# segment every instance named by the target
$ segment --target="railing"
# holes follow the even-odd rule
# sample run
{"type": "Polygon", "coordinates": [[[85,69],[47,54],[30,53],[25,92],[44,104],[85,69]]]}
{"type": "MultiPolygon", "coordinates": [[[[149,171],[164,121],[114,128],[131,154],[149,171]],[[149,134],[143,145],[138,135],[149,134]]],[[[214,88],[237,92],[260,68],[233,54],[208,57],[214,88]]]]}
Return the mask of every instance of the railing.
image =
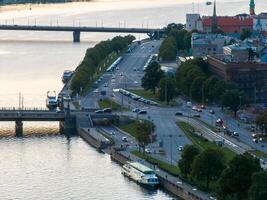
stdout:
{"type": "Polygon", "coordinates": [[[16,107],[0,107],[0,111],[49,111],[49,109],[40,107],[22,107],[24,108],[16,107]]]}

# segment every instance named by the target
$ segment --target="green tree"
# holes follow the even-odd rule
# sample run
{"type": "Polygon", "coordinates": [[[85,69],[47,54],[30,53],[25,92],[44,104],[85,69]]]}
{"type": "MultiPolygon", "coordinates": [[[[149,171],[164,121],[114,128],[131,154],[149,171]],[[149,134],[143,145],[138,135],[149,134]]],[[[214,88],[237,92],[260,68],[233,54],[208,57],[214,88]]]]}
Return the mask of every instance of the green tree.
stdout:
{"type": "Polygon", "coordinates": [[[140,119],[137,123],[137,134],[136,138],[138,142],[139,146],[139,152],[140,150],[140,146],[143,150],[144,153],[145,151],[145,146],[151,142],[150,137],[152,131],[153,133],[154,129],[154,125],[151,123],[147,121],[141,120],[140,119]]]}
{"type": "Polygon", "coordinates": [[[218,190],[218,194],[221,200],[222,199],[227,199],[225,198],[232,199],[236,199],[240,200],[247,199],[247,193],[249,188],[251,184],[251,175],[256,172],[259,172],[261,169],[259,161],[257,158],[255,158],[248,154],[243,154],[245,155],[238,155],[230,161],[229,165],[223,172],[219,181],[218,190]]]}
{"type": "Polygon", "coordinates": [[[206,80],[206,76],[204,75],[202,76],[200,76],[192,80],[192,83],[190,89],[190,95],[192,98],[198,100],[196,101],[201,101],[202,99],[202,94],[204,98],[204,81],[206,80]]]}
{"type": "Polygon", "coordinates": [[[261,171],[263,172],[258,172],[253,174],[252,177],[252,183],[249,189],[248,194],[249,200],[266,200],[267,198],[267,171],[261,171]]]}
{"type": "Polygon", "coordinates": [[[177,51],[177,44],[175,38],[171,36],[172,37],[168,37],[165,39],[160,47],[159,52],[159,58],[165,61],[171,61],[176,59],[177,51]]]}
{"type": "Polygon", "coordinates": [[[260,114],[256,117],[256,124],[261,128],[261,132],[265,132],[263,131],[267,132],[267,111],[264,112],[260,114]]]}
{"type": "Polygon", "coordinates": [[[192,169],[192,164],[195,158],[200,152],[198,148],[197,148],[193,145],[186,145],[181,155],[181,159],[178,161],[178,165],[181,170],[182,175],[186,177],[191,173],[192,169]]]}
{"type": "Polygon", "coordinates": [[[154,93],[155,93],[155,89],[158,85],[159,82],[164,75],[164,73],[161,69],[161,67],[158,62],[154,61],[153,62],[149,64],[145,71],[144,77],[142,79],[142,87],[146,90],[150,90],[154,93]]]}
{"type": "Polygon", "coordinates": [[[218,178],[225,167],[224,162],[224,156],[221,151],[216,150],[211,148],[207,148],[209,149],[206,149],[197,156],[194,160],[192,166],[192,174],[191,172],[192,177],[196,179],[197,180],[205,180],[206,182],[206,188],[209,189],[209,185],[211,180],[215,180],[218,179],[218,178]]]}
{"type": "Polygon", "coordinates": [[[252,35],[252,31],[249,29],[242,29],[240,36],[240,39],[243,40],[244,40],[248,38],[252,35]]]}
{"type": "Polygon", "coordinates": [[[176,89],[175,79],[170,77],[164,77],[160,80],[159,85],[159,96],[160,100],[164,101],[165,100],[166,100],[168,104],[177,94],[176,89]]]}
{"type": "Polygon", "coordinates": [[[224,106],[229,107],[234,113],[235,118],[236,116],[236,114],[238,110],[239,110],[241,106],[247,103],[246,97],[243,91],[240,91],[236,89],[231,89],[233,90],[228,90],[222,94],[221,99],[223,107],[224,106]]]}

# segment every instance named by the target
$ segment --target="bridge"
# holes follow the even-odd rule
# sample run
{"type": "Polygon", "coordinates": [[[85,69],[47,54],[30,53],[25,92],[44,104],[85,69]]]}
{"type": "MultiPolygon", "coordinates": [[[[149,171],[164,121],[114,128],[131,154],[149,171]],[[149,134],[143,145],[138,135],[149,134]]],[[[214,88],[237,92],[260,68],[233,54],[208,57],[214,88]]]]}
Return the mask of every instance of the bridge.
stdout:
{"type": "Polygon", "coordinates": [[[140,33],[147,34],[152,38],[160,38],[160,37],[164,31],[163,29],[142,28],[133,28],[103,27],[94,27],[78,26],[80,27],[74,26],[50,26],[30,25],[0,25],[0,30],[5,30],[36,31],[55,31],[68,32],[72,32],[73,34],[73,42],[80,42],[80,33],[83,32],[96,32],[117,33],[140,33]]]}
{"type": "Polygon", "coordinates": [[[89,111],[71,111],[66,109],[65,111],[56,111],[44,109],[29,108],[24,109],[12,108],[0,108],[0,121],[15,121],[15,128],[16,136],[23,136],[23,121],[56,121],[60,122],[60,128],[61,132],[67,129],[74,131],[80,126],[80,122],[86,123],[92,126],[92,120],[97,119],[108,119],[117,120],[118,116],[110,113],[96,114],[93,109],[89,111]]]}

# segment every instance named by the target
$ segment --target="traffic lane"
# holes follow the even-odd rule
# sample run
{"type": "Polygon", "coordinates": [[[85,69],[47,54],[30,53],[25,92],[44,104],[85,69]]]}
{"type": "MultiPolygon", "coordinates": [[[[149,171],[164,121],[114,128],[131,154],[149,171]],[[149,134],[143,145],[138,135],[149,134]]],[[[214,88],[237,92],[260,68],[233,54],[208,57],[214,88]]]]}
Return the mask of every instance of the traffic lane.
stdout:
{"type": "MultiPolygon", "coordinates": [[[[244,128],[242,127],[245,125],[238,125],[239,122],[237,120],[233,119],[230,117],[221,112],[219,108],[217,108],[215,112],[215,116],[214,125],[216,120],[219,118],[223,119],[225,122],[227,126],[231,131],[235,131],[239,133],[239,137],[233,137],[233,139],[235,139],[244,143],[258,150],[259,150],[263,151],[267,153],[267,146],[266,142],[258,143],[253,142],[251,134],[253,134],[244,128]]],[[[203,118],[204,118],[206,122],[208,122],[208,118],[206,113],[203,118]]]]}

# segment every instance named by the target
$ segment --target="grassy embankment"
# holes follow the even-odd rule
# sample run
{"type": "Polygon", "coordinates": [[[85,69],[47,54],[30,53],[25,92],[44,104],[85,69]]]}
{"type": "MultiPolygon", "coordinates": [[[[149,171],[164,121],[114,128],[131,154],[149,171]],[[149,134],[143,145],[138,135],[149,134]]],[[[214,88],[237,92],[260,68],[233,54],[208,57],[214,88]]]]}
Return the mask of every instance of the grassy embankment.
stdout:
{"type": "Polygon", "coordinates": [[[220,151],[224,154],[225,158],[227,161],[228,162],[232,159],[233,159],[236,154],[236,153],[225,147],[220,147],[214,143],[209,141],[202,137],[195,134],[194,131],[194,127],[185,122],[177,122],[177,124],[186,135],[192,142],[192,143],[198,147],[201,151],[206,149],[209,148],[215,149],[220,151]]]}
{"type": "Polygon", "coordinates": [[[114,101],[107,98],[104,99],[100,100],[102,101],[98,101],[98,104],[101,109],[107,108],[111,108],[114,111],[127,111],[128,109],[124,107],[121,107],[121,105],[114,101]]]}

